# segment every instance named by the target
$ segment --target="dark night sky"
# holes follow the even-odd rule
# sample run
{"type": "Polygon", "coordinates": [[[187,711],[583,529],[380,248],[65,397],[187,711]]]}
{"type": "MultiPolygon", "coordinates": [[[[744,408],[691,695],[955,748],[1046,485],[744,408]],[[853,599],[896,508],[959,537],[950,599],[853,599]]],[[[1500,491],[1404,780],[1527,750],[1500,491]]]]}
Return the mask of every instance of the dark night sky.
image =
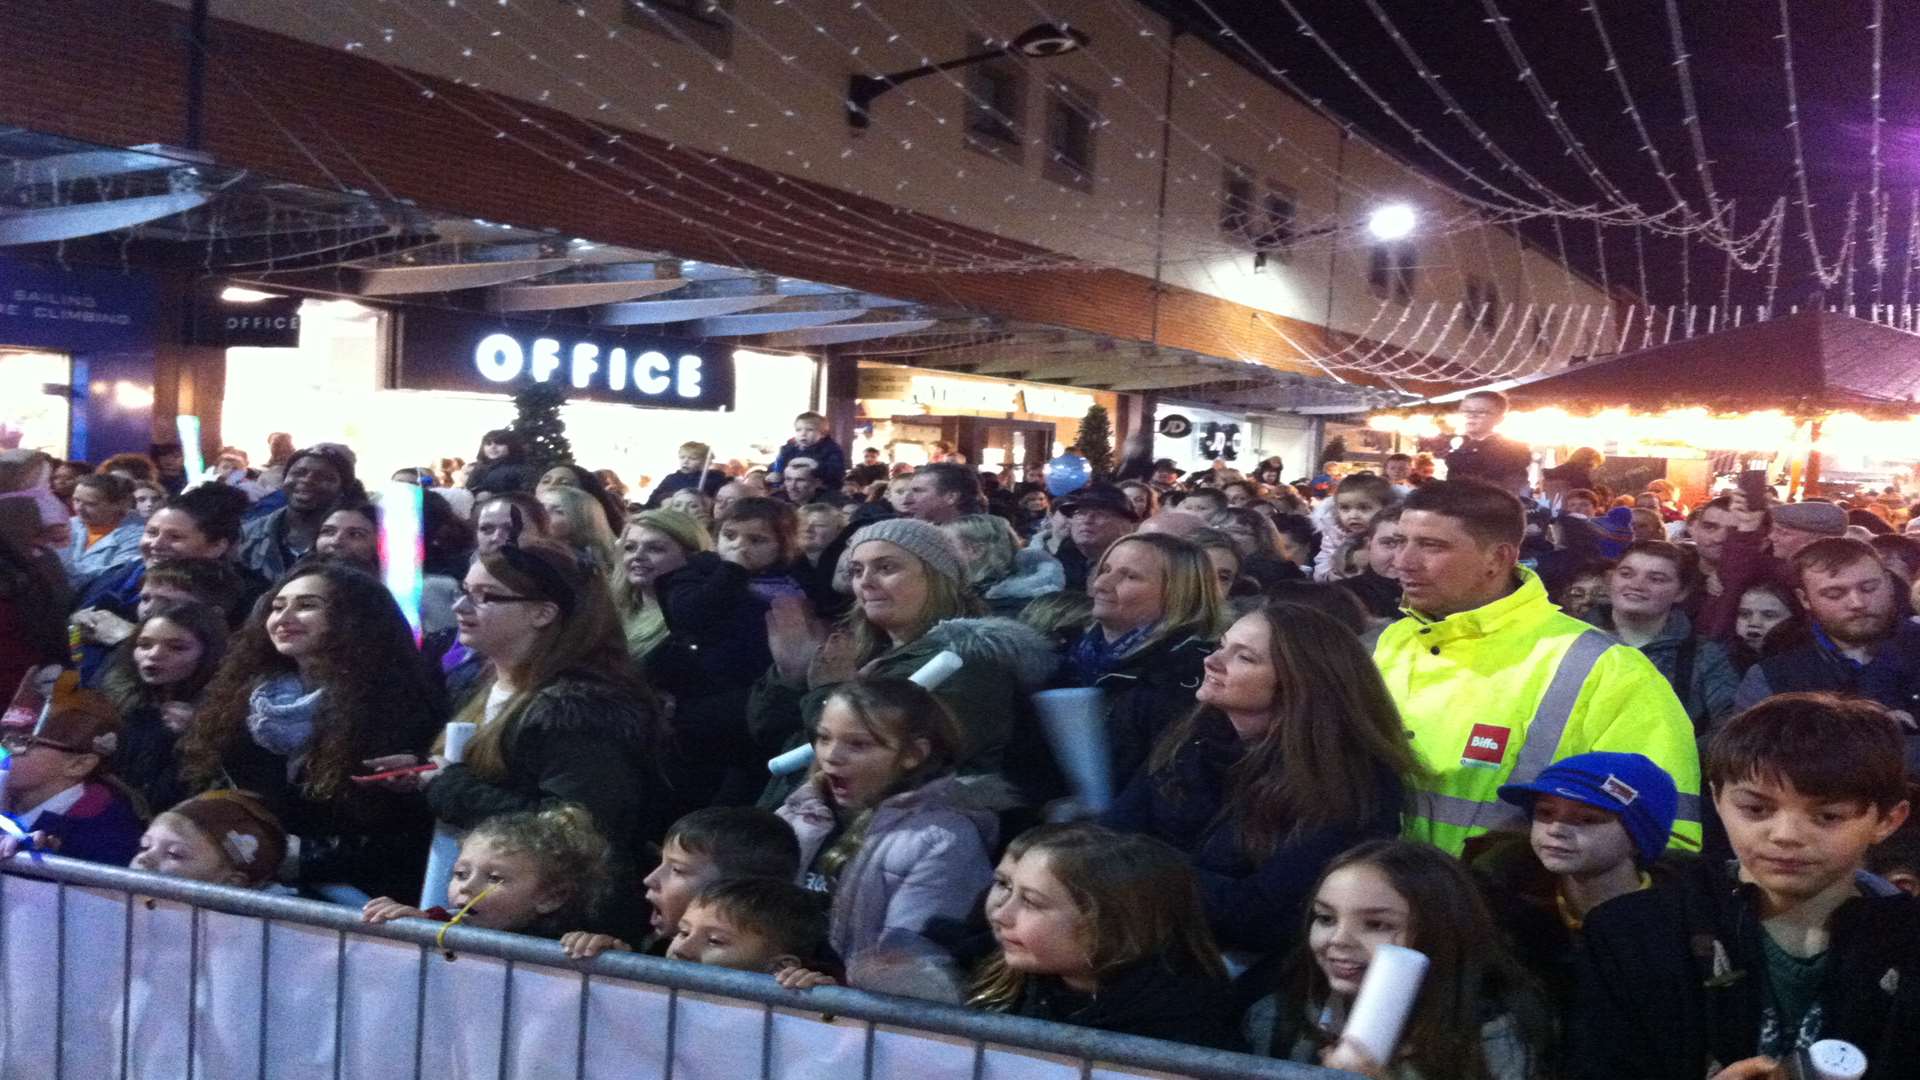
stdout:
{"type": "MultiPolygon", "coordinates": [[[[1798,204],[1781,54],[1779,0],[1678,0],[1709,155],[1720,194],[1737,199],[1742,232],[1758,221],[1777,197],[1790,199],[1780,301],[1801,300],[1817,288],[1798,204]]],[[[1814,214],[1823,257],[1831,263],[1843,237],[1848,194],[1862,194],[1855,301],[1874,300],[1874,274],[1867,261],[1865,195],[1870,185],[1871,0],[1790,0],[1794,56],[1814,214]]],[[[1583,204],[1600,197],[1537,107],[1488,21],[1484,0],[1380,0],[1382,8],[1470,114],[1520,163],[1568,199],[1583,204]]],[[[1651,212],[1673,204],[1627,119],[1584,0],[1497,0],[1524,52],[1573,130],[1618,186],[1651,212]]],[[[1293,0],[1304,18],[1404,115],[1455,157],[1490,178],[1499,167],[1440,106],[1362,0],[1293,0]]],[[[1686,131],[1664,0],[1596,0],[1641,112],[1682,193],[1704,212],[1705,205],[1686,131]]],[[[1252,47],[1377,139],[1459,187],[1470,183],[1419,147],[1302,34],[1280,0],[1204,0],[1252,47]]],[[[1889,266],[1880,302],[1898,302],[1911,192],[1920,186],[1920,3],[1885,0],[1882,186],[1891,195],[1889,266]]],[[[1659,303],[1714,303],[1719,297],[1726,256],[1703,243],[1690,244],[1691,289],[1683,288],[1681,240],[1647,235],[1649,289],[1659,303]]],[[[1637,285],[1633,229],[1609,228],[1606,237],[1608,273],[1615,282],[1637,285]]],[[[1592,224],[1567,221],[1564,232],[1574,265],[1598,276],[1592,224]]],[[[1218,26],[1196,0],[1152,0],[1195,32],[1218,36],[1218,26]]],[[[1734,273],[1734,302],[1757,303],[1764,295],[1767,274],[1734,273]]],[[[1529,235],[1551,247],[1553,230],[1544,220],[1528,226],[1529,235]]],[[[1506,177],[1503,187],[1531,195],[1518,181],[1506,177]]],[[[1828,299],[1840,302],[1844,286],[1835,286],[1828,299]]]]}

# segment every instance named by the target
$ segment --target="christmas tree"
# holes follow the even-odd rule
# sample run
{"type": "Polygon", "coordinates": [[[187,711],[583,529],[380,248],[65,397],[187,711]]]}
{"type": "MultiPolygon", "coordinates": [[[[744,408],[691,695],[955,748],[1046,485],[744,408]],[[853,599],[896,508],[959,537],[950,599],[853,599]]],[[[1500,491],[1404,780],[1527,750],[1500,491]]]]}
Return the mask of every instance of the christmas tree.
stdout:
{"type": "Polygon", "coordinates": [[[573,456],[560,411],[566,395],[558,388],[549,384],[533,383],[518,391],[513,398],[517,415],[510,429],[523,440],[527,462],[538,476],[554,465],[573,463],[573,456]]]}
{"type": "Polygon", "coordinates": [[[1090,407],[1080,426],[1077,441],[1077,445],[1086,459],[1091,473],[1096,480],[1105,480],[1110,477],[1112,465],[1112,433],[1108,414],[1103,406],[1096,404],[1090,407]]]}

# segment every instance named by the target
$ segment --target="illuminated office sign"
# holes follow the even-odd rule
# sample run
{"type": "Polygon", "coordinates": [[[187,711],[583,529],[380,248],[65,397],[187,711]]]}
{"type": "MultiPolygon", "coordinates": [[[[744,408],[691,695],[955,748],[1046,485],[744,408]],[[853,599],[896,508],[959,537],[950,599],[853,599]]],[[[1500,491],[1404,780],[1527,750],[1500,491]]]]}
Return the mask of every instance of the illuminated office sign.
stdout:
{"type": "Polygon", "coordinates": [[[602,328],[545,323],[531,324],[456,313],[410,311],[403,313],[397,387],[405,389],[441,389],[511,393],[533,383],[561,388],[569,397],[657,408],[726,411],[733,408],[733,372],[730,346],[703,340],[602,332],[602,328]]]}

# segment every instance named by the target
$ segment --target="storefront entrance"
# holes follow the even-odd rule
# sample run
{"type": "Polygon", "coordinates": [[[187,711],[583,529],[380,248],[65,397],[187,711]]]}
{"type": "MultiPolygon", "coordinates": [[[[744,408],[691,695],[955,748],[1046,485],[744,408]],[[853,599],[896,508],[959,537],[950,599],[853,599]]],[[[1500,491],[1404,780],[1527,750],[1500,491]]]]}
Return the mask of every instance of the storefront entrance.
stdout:
{"type": "Polygon", "coordinates": [[[68,452],[71,418],[70,390],[72,371],[71,357],[63,353],[0,346],[0,425],[21,433],[20,447],[44,452],[56,458],[65,457],[68,452]]]}

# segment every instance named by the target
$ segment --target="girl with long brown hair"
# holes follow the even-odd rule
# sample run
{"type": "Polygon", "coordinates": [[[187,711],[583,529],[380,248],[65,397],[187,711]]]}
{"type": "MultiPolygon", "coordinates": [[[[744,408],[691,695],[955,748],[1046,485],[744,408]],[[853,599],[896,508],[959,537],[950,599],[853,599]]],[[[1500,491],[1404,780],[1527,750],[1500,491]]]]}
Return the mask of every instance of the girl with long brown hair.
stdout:
{"type": "Polygon", "coordinates": [[[1194,710],[1165,731],[1143,770],[1125,789],[1104,820],[1115,828],[1157,836],[1188,855],[1198,874],[1207,920],[1223,947],[1272,953],[1293,944],[1293,928],[1320,868],[1342,851],[1363,840],[1399,835],[1406,779],[1418,770],[1396,707],[1370,658],[1351,633],[1327,615],[1298,605],[1274,604],[1236,621],[1206,660],[1194,710]]]}
{"type": "MultiPolygon", "coordinates": [[[[958,763],[965,773],[999,769],[1018,785],[1045,774],[1050,763],[1034,760],[1046,750],[1036,731],[1030,738],[1015,734],[1030,717],[1027,694],[1040,687],[1054,667],[1049,641],[1037,632],[1010,619],[978,618],[983,610],[966,585],[964,559],[953,538],[936,525],[902,517],[868,525],[855,533],[842,557],[856,604],[835,632],[809,616],[803,601],[785,600],[773,604],[766,621],[774,667],[754,685],[747,720],[756,742],[770,755],[797,745],[810,735],[827,695],[838,685],[859,675],[907,678],[944,650],[960,655],[963,667],[940,686],[934,695],[958,720],[966,742],[958,763]]],[[[777,777],[760,802],[766,808],[778,807],[793,785],[777,777]]]]}
{"type": "Polygon", "coordinates": [[[984,907],[999,949],[977,973],[969,1003],[977,1008],[1226,1050],[1245,1049],[1229,999],[1225,967],[1203,917],[1193,874],[1178,852],[1153,839],[1086,824],[1040,826],[1016,838],[995,877],[984,907]]]}
{"type": "Polygon", "coordinates": [[[1540,994],[1507,949],[1475,881],[1459,861],[1426,844],[1386,839],[1362,845],[1334,859],[1315,886],[1302,938],[1278,997],[1281,1008],[1270,1049],[1272,1056],[1322,1064],[1382,1080],[1524,1080],[1546,1073],[1551,1059],[1552,1019],[1540,994]],[[1429,965],[1393,1061],[1374,1061],[1352,1041],[1341,1041],[1342,1029],[1377,945],[1394,944],[1427,954],[1429,965]]]}
{"type": "Polygon", "coordinates": [[[964,781],[953,773],[964,747],[964,735],[950,712],[929,691],[901,678],[859,678],[837,685],[827,698],[812,736],[817,755],[809,779],[776,812],[792,826],[802,851],[798,884],[831,897],[830,945],[848,966],[852,983],[859,986],[863,955],[871,948],[930,957],[943,967],[947,957],[924,936],[935,924],[963,920],[992,879],[990,851],[999,834],[997,812],[1010,802],[1002,783],[964,781]]]}
{"type": "Polygon", "coordinates": [[[277,582],[234,638],[179,749],[188,783],[198,788],[231,787],[256,792],[298,841],[300,884],[347,882],[373,895],[419,887],[430,822],[418,800],[352,781],[368,760],[422,752],[446,717],[442,696],[414,645],[411,629],[385,587],[370,575],[341,563],[321,562],[296,567],[277,582]]]}
{"type": "Polygon", "coordinates": [[[537,810],[557,801],[582,805],[613,848],[616,874],[631,875],[636,854],[664,832],[659,710],[650,691],[631,666],[623,633],[603,579],[583,568],[567,548],[542,541],[507,545],[475,556],[454,609],[461,643],[487,659],[491,667],[456,718],[478,725],[462,761],[425,774],[427,800],[438,820],[467,829],[498,813],[537,810]]]}

